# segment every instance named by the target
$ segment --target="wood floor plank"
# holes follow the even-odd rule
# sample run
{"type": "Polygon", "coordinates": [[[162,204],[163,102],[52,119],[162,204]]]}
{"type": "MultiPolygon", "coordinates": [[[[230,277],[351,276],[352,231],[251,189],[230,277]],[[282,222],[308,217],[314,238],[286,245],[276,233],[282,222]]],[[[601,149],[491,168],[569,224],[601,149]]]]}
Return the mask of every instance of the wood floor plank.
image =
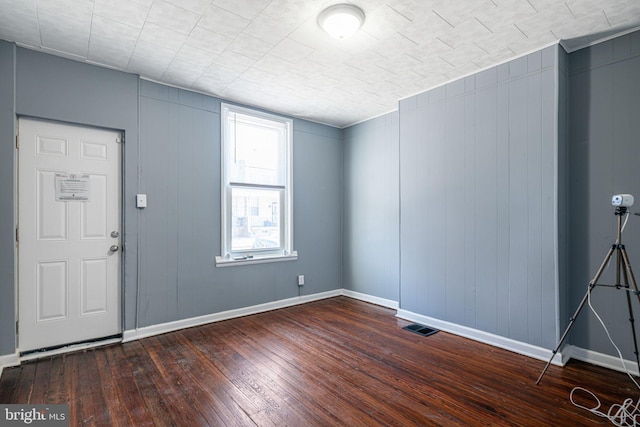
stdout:
{"type": "MultiPolygon", "coordinates": [[[[132,343],[126,343],[121,345],[109,346],[102,349],[98,352],[103,353],[109,367],[109,372],[105,375],[110,375],[113,381],[118,387],[117,389],[120,402],[126,408],[127,416],[123,421],[132,420],[129,425],[140,426],[153,426],[153,418],[147,414],[148,408],[138,388],[134,378],[136,372],[127,361],[127,351],[131,347],[137,347],[133,350],[139,349],[137,342],[132,343]]],[[[115,407],[119,403],[113,403],[115,407]]]]}
{"type": "MultiPolygon", "coordinates": [[[[394,392],[384,387],[379,388],[376,397],[367,391],[378,386],[374,381],[370,381],[363,369],[363,363],[355,363],[346,356],[336,353],[316,337],[309,337],[306,332],[290,325],[273,332],[268,344],[271,353],[280,355],[284,360],[291,349],[286,347],[286,343],[295,342],[295,351],[315,361],[312,365],[305,365],[305,372],[310,376],[304,383],[313,382],[318,383],[338,401],[331,409],[336,417],[343,418],[343,413],[350,417],[355,417],[350,422],[364,421],[367,425],[374,420],[379,420],[390,424],[394,419],[400,423],[409,421],[414,414],[411,407],[395,399],[389,400],[389,394],[394,392]],[[345,387],[345,384],[357,384],[359,387],[345,387]],[[395,403],[395,408],[390,407],[395,403]],[[392,419],[390,414],[394,414],[392,419]]],[[[252,329],[261,334],[265,333],[272,328],[268,325],[264,325],[257,318],[252,329]]],[[[284,319],[279,319],[279,324],[286,324],[284,319]]]]}
{"type": "Polygon", "coordinates": [[[19,381],[17,384],[14,396],[19,396],[23,399],[25,403],[30,403],[34,385],[37,362],[28,362],[24,364],[19,367],[15,368],[20,370],[20,374],[19,381]]]}
{"type": "MultiPolygon", "coordinates": [[[[79,379],[84,373],[77,370],[77,362],[81,354],[75,353],[63,355],[65,367],[65,375],[62,380],[64,389],[65,389],[68,395],[69,409],[69,417],[75,425],[82,425],[82,417],[80,409],[81,405],[78,394],[77,395],[79,379]]],[[[19,401],[15,403],[21,403],[19,401]]]]}
{"type": "Polygon", "coordinates": [[[4,404],[8,403],[12,403],[18,399],[23,399],[24,397],[17,394],[18,387],[20,382],[20,376],[21,370],[17,367],[8,369],[4,369],[2,373],[2,377],[0,379],[0,403],[4,404]]]}
{"type": "MultiPolygon", "coordinates": [[[[232,408],[236,411],[240,410],[254,421],[258,418],[262,418],[262,414],[272,414],[269,424],[280,425],[285,424],[286,416],[279,412],[280,407],[266,379],[262,376],[262,372],[254,370],[252,366],[238,354],[230,351],[215,352],[215,357],[211,357],[212,353],[205,342],[207,335],[186,340],[182,343],[191,350],[198,358],[197,363],[204,367],[208,367],[209,372],[215,372],[216,383],[208,384],[198,379],[203,388],[216,398],[217,411],[223,411],[232,408]],[[234,387],[218,387],[220,383],[232,384],[234,387]]],[[[244,421],[245,426],[249,421],[244,421]]]]}
{"type": "MultiPolygon", "coordinates": [[[[545,362],[442,332],[424,338],[401,328],[410,322],[394,317],[396,311],[344,297],[339,297],[183,330],[132,342],[46,358],[5,369],[0,380],[0,403],[69,403],[72,425],[119,426],[266,426],[391,425],[462,426],[477,425],[508,426],[607,425],[607,421],[570,403],[569,394],[575,385],[593,391],[602,402],[604,411],[630,397],[636,400],[640,393],[625,374],[573,360],[564,367],[551,366],[540,385],[534,384],[545,362]]],[[[580,398],[588,405],[590,400],[584,395],[580,398]]]]}
{"type": "MultiPolygon", "coordinates": [[[[147,352],[145,344],[148,341],[140,341],[125,344],[121,347],[125,356],[120,359],[120,363],[125,372],[130,373],[134,387],[131,392],[139,395],[144,403],[138,408],[140,412],[138,415],[149,425],[175,425],[180,418],[180,410],[174,406],[172,400],[164,398],[162,386],[158,386],[157,375],[153,364],[147,352]]],[[[151,337],[150,340],[156,339],[151,337]]]]}
{"type": "Polygon", "coordinates": [[[307,407],[291,405],[295,392],[307,392],[303,389],[297,389],[295,383],[284,384],[281,377],[267,368],[259,348],[243,343],[237,338],[240,330],[235,322],[223,322],[214,330],[208,328],[198,337],[190,337],[190,341],[197,346],[200,352],[208,357],[225,376],[229,380],[251,400],[257,409],[255,413],[249,413],[255,419],[268,417],[267,425],[271,420],[277,425],[293,425],[296,420],[305,419],[328,422],[333,420],[326,418],[307,407]],[[240,347],[248,347],[254,349],[245,352],[240,347]],[[241,353],[249,354],[249,359],[245,358],[241,353]],[[210,336],[215,336],[218,340],[211,340],[210,336]],[[228,345],[233,343],[233,349],[228,345]]]}
{"type": "Polygon", "coordinates": [[[49,392],[49,380],[52,362],[50,358],[46,358],[39,361],[35,366],[35,371],[34,384],[29,403],[34,404],[42,404],[47,402],[47,396],[49,392]]]}
{"type": "Polygon", "coordinates": [[[42,403],[57,404],[62,404],[69,401],[69,392],[65,385],[65,357],[50,357],[49,378],[49,384],[46,396],[42,403]]]}
{"type": "MultiPolygon", "coordinates": [[[[387,364],[376,357],[367,357],[366,352],[372,352],[376,354],[388,345],[389,339],[383,340],[376,340],[368,336],[364,337],[360,336],[364,343],[365,351],[361,352],[352,351],[354,344],[360,339],[357,333],[350,337],[345,336],[335,341],[325,336],[327,342],[323,347],[335,361],[342,361],[346,381],[361,384],[362,388],[376,390],[375,396],[389,405],[396,404],[396,408],[381,407],[382,413],[399,413],[408,418],[406,422],[413,420],[419,420],[426,422],[435,418],[441,418],[448,422],[467,423],[473,420],[473,414],[468,411],[460,412],[455,407],[447,409],[444,402],[438,402],[436,395],[430,400],[420,399],[414,399],[415,394],[411,392],[407,393],[399,386],[399,381],[385,381],[385,374],[394,363],[387,364]],[[357,377],[350,377],[351,372],[359,373],[357,377]],[[386,392],[393,390],[392,395],[386,392]],[[356,359],[351,355],[359,355],[356,359]]],[[[319,331],[315,325],[313,316],[308,316],[305,322],[305,327],[315,336],[314,341],[320,341],[319,331]]],[[[411,371],[405,371],[402,375],[407,378],[416,377],[411,371]]],[[[387,374],[393,379],[398,375],[387,374]]],[[[430,393],[435,391],[431,386],[430,393]]]]}
{"type": "Polygon", "coordinates": [[[116,378],[112,369],[112,365],[107,357],[106,351],[94,351],[95,361],[98,373],[98,382],[100,386],[104,408],[107,412],[109,417],[109,424],[114,427],[124,427],[134,425],[134,422],[127,408],[128,405],[123,397],[119,392],[120,385],[116,378]]]}
{"type": "Polygon", "coordinates": [[[163,347],[163,357],[156,362],[171,366],[172,377],[167,378],[167,382],[176,382],[180,387],[179,392],[186,398],[195,411],[203,415],[207,423],[231,425],[249,425],[253,424],[242,408],[246,403],[246,399],[233,387],[229,386],[228,382],[221,378],[217,381],[213,380],[218,374],[214,371],[187,346],[185,346],[180,334],[169,334],[158,337],[158,341],[163,347]]]}
{"type": "Polygon", "coordinates": [[[107,405],[102,392],[107,385],[99,380],[99,370],[96,362],[95,351],[91,351],[83,354],[77,358],[78,367],[77,396],[79,415],[83,425],[107,425],[111,424],[109,407],[107,405]]]}
{"type": "MultiPolygon", "coordinates": [[[[299,355],[295,353],[300,350],[300,346],[296,344],[296,350],[277,342],[274,336],[254,331],[257,335],[261,335],[261,339],[253,341],[253,348],[246,348],[239,347],[238,351],[258,369],[274,383],[282,385],[289,395],[286,399],[287,404],[284,409],[288,411],[300,409],[305,411],[305,418],[311,425],[315,421],[323,425],[335,424],[340,418],[336,416],[335,409],[344,404],[343,396],[336,396],[335,390],[329,390],[321,384],[326,372],[319,373],[315,366],[307,364],[297,365],[296,360],[299,355]],[[323,394],[323,400],[317,399],[318,394],[323,394]],[[310,402],[308,396],[312,397],[310,402]]],[[[362,425],[358,419],[351,419],[352,414],[348,414],[351,425],[362,425]]],[[[253,329],[253,325],[247,324],[242,330],[253,329]]],[[[245,338],[250,341],[250,336],[245,338]]]]}
{"type": "MultiPolygon", "coordinates": [[[[173,361],[164,358],[164,354],[158,337],[150,337],[152,338],[143,342],[144,351],[149,360],[145,365],[146,369],[144,373],[144,383],[148,392],[148,403],[153,402],[166,423],[173,425],[204,425],[208,424],[202,414],[192,409],[191,402],[187,394],[183,393],[184,384],[181,378],[174,375],[170,368],[173,361]]],[[[192,384],[187,384],[189,388],[192,384]]]]}

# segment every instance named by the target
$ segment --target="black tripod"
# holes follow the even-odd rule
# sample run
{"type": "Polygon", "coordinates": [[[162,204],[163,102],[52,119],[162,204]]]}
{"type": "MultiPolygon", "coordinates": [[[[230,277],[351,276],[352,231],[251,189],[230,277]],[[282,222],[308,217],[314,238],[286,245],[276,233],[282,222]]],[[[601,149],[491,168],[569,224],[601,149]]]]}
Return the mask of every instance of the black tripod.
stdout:
{"type": "Polygon", "coordinates": [[[633,314],[631,302],[631,290],[629,284],[629,278],[633,287],[633,292],[638,298],[640,303],[640,294],[631,267],[625,247],[621,242],[622,228],[622,217],[627,213],[628,207],[617,207],[615,211],[617,218],[617,238],[615,243],[613,244],[595,275],[589,284],[588,289],[568,325],[545,367],[535,383],[539,384],[556,354],[566,338],[577,317],[588,299],[590,292],[597,286],[613,287],[617,289],[625,288],[628,306],[629,316],[632,331],[634,346],[634,352],[639,371],[640,373],[640,361],[633,314]],[[598,283],[599,279],[614,253],[616,254],[616,267],[615,284],[602,284],[598,283]],[[622,276],[623,282],[620,281],[622,276]]]}

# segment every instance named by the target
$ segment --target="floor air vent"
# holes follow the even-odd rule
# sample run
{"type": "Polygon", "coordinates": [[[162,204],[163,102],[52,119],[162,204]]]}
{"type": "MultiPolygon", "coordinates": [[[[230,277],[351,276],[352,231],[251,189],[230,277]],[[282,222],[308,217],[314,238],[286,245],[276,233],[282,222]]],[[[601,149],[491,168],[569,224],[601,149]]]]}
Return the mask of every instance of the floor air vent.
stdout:
{"type": "Polygon", "coordinates": [[[423,336],[428,336],[433,334],[439,331],[439,330],[428,327],[424,325],[418,324],[413,324],[403,327],[403,329],[416,333],[423,336]]]}

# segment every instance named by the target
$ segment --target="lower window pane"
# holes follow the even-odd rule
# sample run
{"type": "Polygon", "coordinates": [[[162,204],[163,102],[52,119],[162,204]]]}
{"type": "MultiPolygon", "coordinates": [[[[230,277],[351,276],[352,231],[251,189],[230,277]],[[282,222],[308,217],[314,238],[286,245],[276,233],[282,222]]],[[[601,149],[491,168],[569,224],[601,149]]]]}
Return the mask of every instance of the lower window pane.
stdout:
{"type": "Polygon", "coordinates": [[[280,190],[232,188],[232,236],[231,241],[232,251],[265,250],[281,248],[280,233],[280,190]]]}

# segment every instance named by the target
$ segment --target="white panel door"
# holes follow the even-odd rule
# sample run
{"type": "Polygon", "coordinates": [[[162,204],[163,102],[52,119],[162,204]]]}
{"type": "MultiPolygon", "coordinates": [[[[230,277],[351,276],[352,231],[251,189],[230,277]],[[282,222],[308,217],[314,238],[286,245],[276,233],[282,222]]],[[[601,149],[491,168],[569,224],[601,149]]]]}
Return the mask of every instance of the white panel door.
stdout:
{"type": "Polygon", "coordinates": [[[121,333],[121,253],[120,249],[121,195],[121,149],[120,132],[32,119],[19,118],[19,131],[18,223],[19,231],[18,254],[18,288],[19,310],[18,345],[21,352],[96,339],[121,333]]]}

